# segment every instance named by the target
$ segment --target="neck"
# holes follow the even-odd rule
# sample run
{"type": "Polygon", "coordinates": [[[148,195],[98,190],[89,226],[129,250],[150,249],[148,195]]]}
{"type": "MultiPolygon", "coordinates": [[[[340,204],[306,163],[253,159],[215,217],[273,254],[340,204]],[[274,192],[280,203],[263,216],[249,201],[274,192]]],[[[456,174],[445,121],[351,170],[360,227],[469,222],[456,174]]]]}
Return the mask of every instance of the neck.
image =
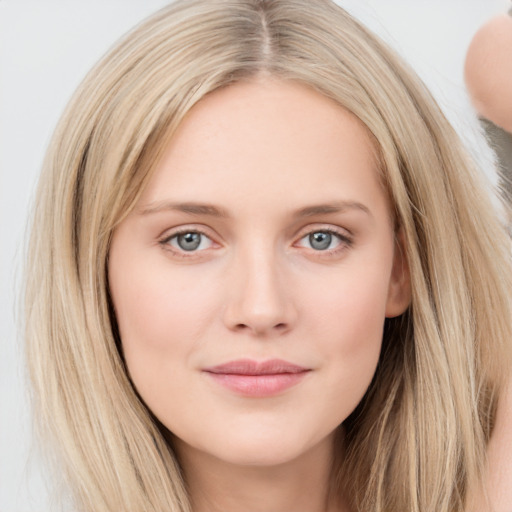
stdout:
{"type": "Polygon", "coordinates": [[[257,466],[233,464],[187,446],[177,439],[173,443],[180,459],[191,500],[193,512],[290,512],[348,512],[346,505],[332,492],[331,479],[332,469],[333,439],[329,439],[296,459],[271,466],[257,466]]]}

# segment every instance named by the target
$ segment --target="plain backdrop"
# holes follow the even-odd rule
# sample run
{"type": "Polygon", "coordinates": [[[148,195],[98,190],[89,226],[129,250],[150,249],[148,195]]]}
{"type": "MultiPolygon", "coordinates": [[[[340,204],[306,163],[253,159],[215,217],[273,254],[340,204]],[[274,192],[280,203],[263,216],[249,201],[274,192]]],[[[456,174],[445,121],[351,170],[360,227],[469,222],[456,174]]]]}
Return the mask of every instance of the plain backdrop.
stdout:
{"type": "MultiPolygon", "coordinates": [[[[23,339],[18,327],[21,317],[16,307],[21,283],[21,271],[27,216],[44,153],[57,120],[71,94],[88,70],[122,34],[138,22],[169,2],[161,0],[0,0],[0,312],[0,512],[49,512],[54,509],[44,484],[46,472],[31,438],[30,414],[23,360],[23,339]]],[[[430,88],[446,114],[477,159],[490,180],[494,181],[492,155],[485,143],[463,84],[463,63],[466,50],[475,31],[490,17],[507,11],[510,0],[338,0],[339,4],[346,8],[387,41],[409,61],[430,88]]]]}

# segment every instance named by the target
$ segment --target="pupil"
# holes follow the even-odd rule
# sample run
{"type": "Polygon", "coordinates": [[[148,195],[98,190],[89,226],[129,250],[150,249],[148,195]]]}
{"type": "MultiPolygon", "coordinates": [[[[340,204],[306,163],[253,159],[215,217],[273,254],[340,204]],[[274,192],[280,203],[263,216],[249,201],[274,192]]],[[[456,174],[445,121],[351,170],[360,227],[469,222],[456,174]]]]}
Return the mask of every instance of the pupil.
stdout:
{"type": "Polygon", "coordinates": [[[331,245],[332,236],[330,233],[322,232],[317,232],[309,235],[309,240],[311,245],[314,249],[321,250],[325,250],[331,245]]]}
{"type": "Polygon", "coordinates": [[[201,233],[186,233],[184,234],[178,235],[177,242],[180,248],[186,251],[191,251],[196,249],[199,247],[201,240],[201,233]]]}

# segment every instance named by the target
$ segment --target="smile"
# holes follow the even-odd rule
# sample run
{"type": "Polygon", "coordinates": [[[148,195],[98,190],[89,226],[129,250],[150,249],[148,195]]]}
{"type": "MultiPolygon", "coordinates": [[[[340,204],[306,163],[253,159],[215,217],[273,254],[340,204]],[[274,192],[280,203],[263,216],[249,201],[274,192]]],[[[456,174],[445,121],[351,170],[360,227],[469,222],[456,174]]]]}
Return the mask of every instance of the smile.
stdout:
{"type": "Polygon", "coordinates": [[[253,397],[264,397],[278,394],[298,384],[312,370],[282,360],[276,359],[260,362],[243,359],[204,369],[203,371],[219,384],[238,394],[253,397]]]}

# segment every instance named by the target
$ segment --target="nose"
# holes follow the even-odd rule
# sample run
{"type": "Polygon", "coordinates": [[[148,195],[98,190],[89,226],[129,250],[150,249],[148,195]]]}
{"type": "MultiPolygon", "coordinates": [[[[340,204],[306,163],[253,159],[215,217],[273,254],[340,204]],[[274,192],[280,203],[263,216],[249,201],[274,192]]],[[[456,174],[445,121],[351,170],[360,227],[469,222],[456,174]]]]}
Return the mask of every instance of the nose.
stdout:
{"type": "Polygon", "coordinates": [[[229,295],[228,303],[224,312],[224,323],[231,331],[245,332],[257,337],[275,336],[289,331],[297,320],[297,312],[292,297],[292,291],[285,277],[283,266],[278,263],[278,257],[269,250],[252,250],[245,256],[240,255],[232,265],[230,274],[229,295]]]}

